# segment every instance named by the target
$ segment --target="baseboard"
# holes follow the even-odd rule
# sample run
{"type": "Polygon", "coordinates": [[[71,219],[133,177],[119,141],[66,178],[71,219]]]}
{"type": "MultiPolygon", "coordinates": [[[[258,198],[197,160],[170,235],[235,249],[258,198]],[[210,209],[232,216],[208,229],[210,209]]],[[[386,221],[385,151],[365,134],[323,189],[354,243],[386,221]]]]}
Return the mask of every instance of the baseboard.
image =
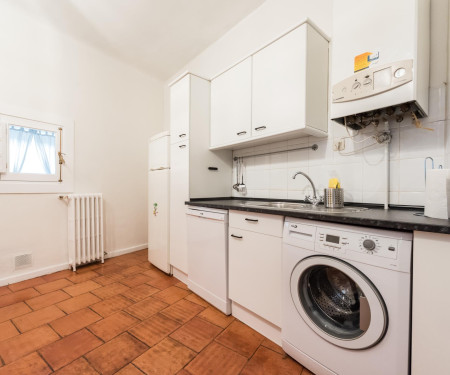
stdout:
{"type": "Polygon", "coordinates": [[[258,332],[270,340],[277,344],[281,346],[282,341],[281,338],[281,328],[273,324],[256,314],[242,306],[233,301],[232,302],[232,315],[258,332]]]}
{"type": "Polygon", "coordinates": [[[172,266],[172,273],[173,277],[177,278],[177,279],[186,284],[188,283],[188,275],[182,271],[172,266]]]}
{"type": "MultiPolygon", "coordinates": [[[[31,270],[27,272],[23,272],[19,274],[14,274],[4,278],[0,278],[0,286],[6,285],[22,281],[56,272],[67,269],[71,269],[70,263],[63,263],[59,264],[31,270]]],[[[146,249],[148,247],[147,243],[135,246],[123,249],[119,249],[110,251],[107,251],[106,259],[130,253],[140,250],[146,249]]]]}
{"type": "Polygon", "coordinates": [[[70,269],[70,263],[64,263],[62,264],[54,265],[42,268],[32,270],[18,274],[11,275],[7,277],[0,279],[0,286],[11,284],[37,277],[45,275],[63,270],[70,269]]]}
{"type": "Polygon", "coordinates": [[[149,248],[147,243],[144,244],[138,245],[131,247],[122,249],[110,250],[106,251],[107,255],[106,253],[105,259],[106,259],[122,255],[149,248]]]}

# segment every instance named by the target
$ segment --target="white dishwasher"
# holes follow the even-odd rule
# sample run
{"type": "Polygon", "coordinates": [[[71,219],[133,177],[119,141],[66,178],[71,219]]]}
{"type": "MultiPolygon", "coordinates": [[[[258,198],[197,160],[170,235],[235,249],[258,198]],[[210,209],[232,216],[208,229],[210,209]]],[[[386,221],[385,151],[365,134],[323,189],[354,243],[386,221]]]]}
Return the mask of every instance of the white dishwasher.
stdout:
{"type": "Polygon", "coordinates": [[[187,211],[188,265],[188,288],[203,298],[218,309],[228,315],[231,314],[231,303],[228,297],[228,211],[201,207],[188,206],[187,211]]]}

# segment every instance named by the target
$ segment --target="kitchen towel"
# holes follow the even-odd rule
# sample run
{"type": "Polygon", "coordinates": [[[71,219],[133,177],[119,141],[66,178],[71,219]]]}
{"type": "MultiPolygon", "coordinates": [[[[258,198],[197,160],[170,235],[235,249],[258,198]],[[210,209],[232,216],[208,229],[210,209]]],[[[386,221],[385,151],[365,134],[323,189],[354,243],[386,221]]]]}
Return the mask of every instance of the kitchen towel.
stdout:
{"type": "Polygon", "coordinates": [[[431,169],[427,170],[426,181],[425,211],[425,216],[434,218],[445,219],[450,218],[450,169],[431,169]]]}

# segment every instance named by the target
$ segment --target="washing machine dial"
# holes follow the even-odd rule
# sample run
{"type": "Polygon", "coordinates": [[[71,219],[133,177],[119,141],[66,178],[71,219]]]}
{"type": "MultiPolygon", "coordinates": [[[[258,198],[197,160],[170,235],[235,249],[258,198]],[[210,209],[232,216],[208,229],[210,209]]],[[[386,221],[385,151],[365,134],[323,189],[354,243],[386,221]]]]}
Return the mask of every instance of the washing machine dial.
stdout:
{"type": "Polygon", "coordinates": [[[374,240],[370,239],[365,239],[363,242],[363,247],[367,250],[371,252],[373,252],[376,248],[376,244],[374,240]]]}

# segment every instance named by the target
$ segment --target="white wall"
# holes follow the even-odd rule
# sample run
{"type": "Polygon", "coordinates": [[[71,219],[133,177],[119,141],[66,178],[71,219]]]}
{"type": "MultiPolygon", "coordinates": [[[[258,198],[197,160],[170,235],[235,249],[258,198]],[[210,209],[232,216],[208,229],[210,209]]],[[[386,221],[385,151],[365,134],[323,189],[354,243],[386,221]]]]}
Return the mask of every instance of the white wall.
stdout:
{"type": "MultiPolygon", "coordinates": [[[[246,158],[245,181],[248,188],[246,196],[282,199],[301,199],[312,192],[307,180],[300,176],[294,181],[291,177],[294,172],[300,170],[310,174],[319,189],[326,187],[331,176],[339,178],[345,190],[346,201],[373,203],[383,203],[384,151],[383,146],[373,146],[349,156],[333,151],[333,140],[347,135],[342,126],[330,121],[328,139],[308,137],[236,151],[234,155],[249,155],[272,150],[287,150],[296,145],[319,145],[319,151],[294,151],[259,157],[246,158]]],[[[408,118],[400,124],[391,124],[393,137],[391,147],[391,182],[390,195],[392,204],[423,205],[425,188],[423,168],[425,156],[434,157],[436,165],[443,164],[450,166],[450,136],[447,130],[450,117],[445,115],[447,70],[450,68],[447,63],[448,40],[447,36],[448,14],[448,0],[432,0],[432,30],[430,87],[430,117],[424,121],[424,126],[434,129],[434,131],[416,129],[408,118]]],[[[332,0],[309,1],[268,0],[218,41],[189,63],[184,69],[207,78],[211,78],[290,28],[307,16],[332,37],[332,0]]],[[[345,153],[367,146],[373,142],[353,145],[347,138],[345,153]]],[[[168,126],[167,109],[164,124],[168,126]]],[[[234,196],[240,196],[237,192],[230,190],[234,196]]]]}
{"type": "MultiPolygon", "coordinates": [[[[161,82],[80,42],[60,33],[47,25],[31,18],[3,2],[0,6],[0,22],[3,30],[0,34],[0,114],[3,106],[12,106],[39,113],[46,113],[74,120],[75,134],[75,180],[74,189],[75,193],[98,192],[104,193],[105,229],[105,250],[109,252],[145,247],[147,242],[147,138],[163,128],[163,86],[161,82]]],[[[0,285],[22,277],[20,272],[12,272],[13,257],[17,254],[32,252],[35,266],[22,271],[39,273],[44,268],[53,269],[66,266],[67,260],[67,207],[53,194],[0,194],[0,285]]]]}

